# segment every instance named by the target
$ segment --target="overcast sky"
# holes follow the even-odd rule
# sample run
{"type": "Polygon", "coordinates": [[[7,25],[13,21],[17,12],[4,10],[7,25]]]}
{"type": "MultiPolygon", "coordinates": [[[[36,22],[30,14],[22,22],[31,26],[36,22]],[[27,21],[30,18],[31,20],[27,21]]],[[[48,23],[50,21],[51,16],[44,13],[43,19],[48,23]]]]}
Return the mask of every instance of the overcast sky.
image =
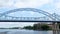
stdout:
{"type": "Polygon", "coordinates": [[[4,28],[15,27],[20,27],[29,26],[33,26],[34,22],[0,22],[0,27],[4,28]]]}
{"type": "MultiPolygon", "coordinates": [[[[6,12],[6,11],[15,9],[20,8],[34,8],[43,10],[50,13],[51,15],[53,13],[60,14],[60,0],[0,0],[0,13],[6,12]]],[[[24,23],[24,25],[23,25],[20,23],[11,23],[13,22],[7,23],[9,22],[5,23],[3,22],[2,24],[0,21],[0,27],[7,27],[18,26],[31,25],[31,24],[24,23]]],[[[24,12],[24,14],[27,14],[25,16],[27,16],[28,13],[31,14],[29,17],[32,15],[33,17],[33,15],[37,16],[35,15],[40,16],[38,15],[33,12],[24,12]]],[[[20,12],[15,13],[13,14],[14,13],[10,14],[8,15],[14,16],[18,15],[19,17],[20,12]]],[[[22,12],[23,17],[24,15],[23,14],[22,12]]]]}
{"type": "Polygon", "coordinates": [[[50,13],[54,13],[54,12],[58,14],[60,13],[60,0],[0,0],[0,11],[2,11],[2,12],[6,10],[6,11],[9,10],[17,8],[35,8],[40,9],[46,11],[50,13]]]}

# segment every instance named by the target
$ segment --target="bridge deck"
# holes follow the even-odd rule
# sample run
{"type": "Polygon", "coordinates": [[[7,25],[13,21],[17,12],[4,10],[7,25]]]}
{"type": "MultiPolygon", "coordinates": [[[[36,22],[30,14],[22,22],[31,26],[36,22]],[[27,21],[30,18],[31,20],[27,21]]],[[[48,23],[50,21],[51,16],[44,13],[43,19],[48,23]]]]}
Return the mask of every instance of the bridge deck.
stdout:
{"type": "Polygon", "coordinates": [[[0,20],[0,22],[60,22],[60,21],[33,21],[29,20],[31,21],[27,20],[29,21],[25,20],[0,20]]]}

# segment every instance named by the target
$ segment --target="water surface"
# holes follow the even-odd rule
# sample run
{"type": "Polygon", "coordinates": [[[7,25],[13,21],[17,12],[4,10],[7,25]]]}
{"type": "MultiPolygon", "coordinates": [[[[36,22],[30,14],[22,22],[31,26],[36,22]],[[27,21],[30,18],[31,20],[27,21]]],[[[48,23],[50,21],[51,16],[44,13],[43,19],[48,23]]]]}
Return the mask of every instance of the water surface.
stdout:
{"type": "Polygon", "coordinates": [[[8,32],[5,34],[53,34],[53,32],[51,31],[37,31],[31,30],[19,29],[0,29],[0,33],[3,32],[8,32]]]}

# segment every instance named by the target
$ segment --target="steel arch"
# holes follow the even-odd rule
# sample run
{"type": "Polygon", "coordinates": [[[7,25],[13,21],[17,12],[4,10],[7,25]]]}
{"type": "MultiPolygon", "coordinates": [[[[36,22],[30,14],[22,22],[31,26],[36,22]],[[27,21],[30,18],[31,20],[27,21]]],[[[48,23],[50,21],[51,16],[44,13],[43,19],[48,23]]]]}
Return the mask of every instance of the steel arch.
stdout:
{"type": "Polygon", "coordinates": [[[55,17],[54,19],[53,16],[50,16],[51,14],[45,11],[33,8],[18,8],[20,9],[16,9],[8,11],[7,11],[1,14],[1,16],[14,12],[21,11],[30,11],[37,12],[43,14],[47,16],[53,20],[55,21],[55,17]]]}

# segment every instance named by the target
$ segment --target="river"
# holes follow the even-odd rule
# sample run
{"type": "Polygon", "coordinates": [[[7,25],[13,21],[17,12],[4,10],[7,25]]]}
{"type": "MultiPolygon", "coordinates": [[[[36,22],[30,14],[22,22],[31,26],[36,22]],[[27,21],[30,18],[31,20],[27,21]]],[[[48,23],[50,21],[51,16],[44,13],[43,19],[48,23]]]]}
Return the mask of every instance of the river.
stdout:
{"type": "Polygon", "coordinates": [[[0,29],[0,34],[53,34],[53,31],[37,31],[31,30],[19,29],[0,29]],[[4,33],[5,32],[7,33],[4,33]]]}

